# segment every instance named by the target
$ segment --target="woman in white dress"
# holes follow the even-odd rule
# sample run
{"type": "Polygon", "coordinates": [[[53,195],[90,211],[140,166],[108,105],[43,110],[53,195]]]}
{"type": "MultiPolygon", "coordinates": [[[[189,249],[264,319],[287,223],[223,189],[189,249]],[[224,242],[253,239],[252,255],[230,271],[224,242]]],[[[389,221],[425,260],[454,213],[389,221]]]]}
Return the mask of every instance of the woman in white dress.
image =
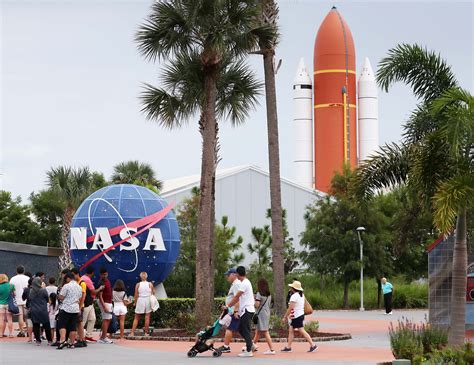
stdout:
{"type": "Polygon", "coordinates": [[[135,308],[135,315],[130,335],[133,336],[137,326],[143,314],[145,315],[144,332],[146,337],[149,335],[149,331],[150,315],[152,311],[151,296],[155,294],[155,290],[153,284],[147,281],[147,276],[148,276],[146,272],[141,272],[140,274],[141,282],[136,284],[135,289],[135,293],[134,297],[136,305],[135,308]]]}

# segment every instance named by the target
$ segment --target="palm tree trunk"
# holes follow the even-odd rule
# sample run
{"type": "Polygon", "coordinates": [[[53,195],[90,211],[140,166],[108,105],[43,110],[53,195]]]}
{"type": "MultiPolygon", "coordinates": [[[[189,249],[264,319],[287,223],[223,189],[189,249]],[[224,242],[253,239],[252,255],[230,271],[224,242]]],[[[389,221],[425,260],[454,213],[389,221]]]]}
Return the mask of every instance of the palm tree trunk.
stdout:
{"type": "Polygon", "coordinates": [[[465,333],[465,312],[466,306],[465,302],[467,282],[467,243],[466,232],[467,228],[466,217],[466,211],[464,208],[458,215],[456,224],[455,241],[453,256],[452,283],[451,302],[451,323],[448,340],[449,345],[455,346],[459,346],[464,343],[465,333]]]}
{"type": "Polygon", "coordinates": [[[216,67],[211,67],[205,75],[205,105],[200,122],[200,130],[202,137],[202,157],[200,191],[201,195],[200,198],[197,222],[196,265],[196,315],[199,327],[209,323],[213,306],[213,293],[211,293],[213,286],[214,276],[212,271],[213,245],[212,233],[214,228],[214,223],[212,219],[213,213],[213,177],[215,173],[216,127],[216,121],[215,110],[217,90],[216,85],[216,67]]]}
{"type": "Polygon", "coordinates": [[[272,248],[273,274],[275,298],[275,308],[277,315],[282,316],[286,310],[284,287],[285,283],[284,264],[283,220],[281,200],[279,145],[278,121],[275,83],[274,62],[274,49],[263,50],[266,104],[267,118],[268,142],[269,166],[270,186],[272,237],[272,248]]]}
{"type": "Polygon", "coordinates": [[[65,210],[63,217],[63,224],[61,234],[61,242],[62,254],[59,258],[59,267],[61,271],[65,269],[70,269],[72,265],[72,262],[70,254],[69,236],[71,227],[72,220],[75,210],[68,206],[65,210]]]}

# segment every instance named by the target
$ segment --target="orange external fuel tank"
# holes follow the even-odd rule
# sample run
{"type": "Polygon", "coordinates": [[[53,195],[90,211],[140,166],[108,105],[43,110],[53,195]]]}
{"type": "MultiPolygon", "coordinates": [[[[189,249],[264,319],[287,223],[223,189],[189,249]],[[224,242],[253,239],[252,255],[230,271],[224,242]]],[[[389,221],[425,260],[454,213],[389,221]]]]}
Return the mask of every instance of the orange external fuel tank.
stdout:
{"type": "Polygon", "coordinates": [[[347,24],[334,6],[322,22],[318,31],[314,48],[314,146],[315,188],[324,192],[328,192],[335,171],[342,171],[343,163],[348,162],[353,169],[357,164],[357,145],[356,78],[355,48],[352,35],[347,24]]]}

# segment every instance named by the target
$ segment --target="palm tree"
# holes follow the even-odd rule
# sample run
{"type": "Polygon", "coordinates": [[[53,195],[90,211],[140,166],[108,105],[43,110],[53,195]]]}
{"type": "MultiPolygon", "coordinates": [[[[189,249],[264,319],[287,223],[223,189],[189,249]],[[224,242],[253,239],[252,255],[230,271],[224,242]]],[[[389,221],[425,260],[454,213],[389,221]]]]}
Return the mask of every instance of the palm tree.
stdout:
{"type": "Polygon", "coordinates": [[[162,189],[162,182],[155,177],[155,172],[150,164],[146,163],[142,163],[136,160],[132,161],[122,162],[114,166],[114,169],[111,181],[116,184],[134,184],[147,187],[149,188],[157,193],[162,189]]]}
{"type": "Polygon", "coordinates": [[[279,147],[278,119],[275,82],[275,76],[276,72],[274,59],[276,46],[279,38],[277,22],[279,10],[275,0],[262,0],[262,11],[259,18],[261,24],[269,27],[274,30],[274,35],[272,39],[261,38],[259,43],[260,49],[257,53],[261,54],[263,57],[267,119],[268,149],[270,185],[271,213],[272,211],[271,220],[273,276],[275,296],[275,310],[278,315],[283,315],[286,309],[285,296],[285,262],[284,251],[285,253],[283,214],[282,210],[279,147]]]}
{"type": "Polygon", "coordinates": [[[87,167],[83,168],[74,169],[70,167],[60,166],[59,167],[50,169],[47,173],[47,183],[51,191],[55,194],[57,198],[65,203],[65,207],[62,224],[61,233],[61,247],[63,252],[59,259],[60,269],[70,268],[72,264],[70,255],[69,236],[72,219],[76,210],[82,202],[94,189],[93,181],[94,177],[87,167]]]}
{"type": "Polygon", "coordinates": [[[420,99],[420,103],[404,127],[404,139],[401,145],[393,144],[383,146],[380,151],[362,163],[355,178],[354,192],[362,198],[368,198],[378,189],[405,184],[419,195],[419,203],[433,209],[435,226],[443,233],[451,233],[456,219],[456,242],[453,257],[453,281],[451,303],[452,307],[449,343],[454,345],[463,343],[464,338],[466,271],[467,266],[466,245],[466,210],[473,206],[473,135],[472,97],[466,92],[458,88],[455,78],[450,68],[440,56],[419,46],[402,44],[389,51],[389,55],[381,61],[377,75],[378,84],[387,91],[394,82],[402,81],[411,86],[415,95],[420,99]]]}
{"type": "Polygon", "coordinates": [[[217,118],[226,117],[234,124],[242,123],[255,103],[258,86],[252,74],[242,60],[243,57],[257,48],[259,37],[269,39],[273,33],[271,29],[260,26],[256,20],[259,9],[257,0],[172,0],[156,2],[152,7],[152,12],[145,23],[140,28],[136,37],[140,52],[149,60],[163,59],[169,62],[164,67],[162,87],[157,88],[147,84],[142,96],[143,110],[149,119],[156,120],[166,128],[178,128],[193,117],[199,116],[199,129],[202,139],[202,154],[200,190],[201,194],[198,217],[196,255],[196,314],[201,324],[210,320],[213,296],[214,193],[215,170],[218,160],[219,143],[217,138],[218,130],[217,118]]]}

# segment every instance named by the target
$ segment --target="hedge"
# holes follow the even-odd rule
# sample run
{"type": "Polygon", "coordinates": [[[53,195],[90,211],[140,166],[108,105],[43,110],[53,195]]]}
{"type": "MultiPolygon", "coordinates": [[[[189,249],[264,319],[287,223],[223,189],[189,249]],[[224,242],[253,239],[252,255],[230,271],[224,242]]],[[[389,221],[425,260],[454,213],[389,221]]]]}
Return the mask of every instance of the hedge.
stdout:
{"type": "MultiPolygon", "coordinates": [[[[150,325],[155,328],[185,328],[191,331],[196,330],[195,305],[196,301],[195,298],[169,298],[167,299],[159,300],[160,308],[158,311],[151,314],[150,325]]],[[[131,328],[134,317],[134,305],[130,305],[126,308],[128,310],[125,321],[125,328],[131,328]]],[[[225,298],[215,298],[213,312],[217,316],[220,311],[221,306],[225,303],[225,298]]],[[[100,329],[101,323],[101,318],[100,311],[96,303],[95,305],[96,317],[97,318],[95,327],[100,329]]],[[[144,319],[143,315],[138,327],[138,328],[142,328],[144,319]]]]}

